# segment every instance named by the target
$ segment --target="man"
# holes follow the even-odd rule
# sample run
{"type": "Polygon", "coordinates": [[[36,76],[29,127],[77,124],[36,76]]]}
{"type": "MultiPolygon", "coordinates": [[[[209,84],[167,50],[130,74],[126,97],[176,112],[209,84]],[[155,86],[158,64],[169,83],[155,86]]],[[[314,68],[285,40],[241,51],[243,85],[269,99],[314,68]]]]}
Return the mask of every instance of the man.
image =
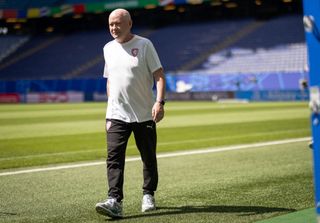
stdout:
{"type": "Polygon", "coordinates": [[[115,9],[109,16],[109,26],[110,32],[114,40],[106,44],[103,49],[105,62],[104,77],[107,78],[107,87],[108,103],[106,117],[107,147],[108,151],[107,162],[107,175],[109,188],[107,200],[96,204],[96,211],[100,214],[108,216],[112,218],[123,218],[122,209],[123,189],[125,158],[125,153],[128,140],[133,131],[135,140],[143,162],[143,175],[144,181],[143,185],[142,212],[156,210],[154,194],[157,188],[158,178],[156,151],[156,123],[162,120],[164,115],[165,79],[161,63],[157,54],[150,40],[131,33],[132,21],[129,12],[123,9],[115,9]],[[154,98],[153,91],[154,82],[156,85],[156,98],[154,98]]]}

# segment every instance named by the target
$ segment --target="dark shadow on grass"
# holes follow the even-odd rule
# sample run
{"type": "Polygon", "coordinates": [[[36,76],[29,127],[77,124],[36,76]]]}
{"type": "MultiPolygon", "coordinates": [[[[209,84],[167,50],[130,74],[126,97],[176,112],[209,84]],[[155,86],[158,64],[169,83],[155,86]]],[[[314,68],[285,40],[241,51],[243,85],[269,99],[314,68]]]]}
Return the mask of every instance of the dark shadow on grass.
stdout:
{"type": "Polygon", "coordinates": [[[3,216],[13,216],[17,215],[17,213],[5,212],[0,211],[0,217],[3,216]]]}
{"type": "MultiPolygon", "coordinates": [[[[126,216],[122,219],[132,219],[146,217],[158,216],[175,215],[195,213],[235,213],[239,216],[246,216],[262,214],[266,213],[281,212],[293,212],[297,209],[282,208],[274,207],[252,206],[229,206],[219,205],[215,206],[211,205],[209,206],[193,206],[171,207],[162,207],[164,206],[157,207],[156,211],[144,213],[137,215],[126,216]]],[[[108,219],[106,220],[113,221],[117,219],[108,219]]],[[[121,220],[120,218],[116,220],[121,220]]]]}

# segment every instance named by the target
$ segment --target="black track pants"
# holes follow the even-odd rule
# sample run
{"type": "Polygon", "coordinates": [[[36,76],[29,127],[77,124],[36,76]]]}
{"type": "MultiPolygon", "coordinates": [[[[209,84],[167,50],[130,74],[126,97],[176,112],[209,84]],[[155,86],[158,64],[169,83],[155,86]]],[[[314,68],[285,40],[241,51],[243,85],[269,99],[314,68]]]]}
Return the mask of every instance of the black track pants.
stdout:
{"type": "Polygon", "coordinates": [[[107,175],[109,188],[108,195],[109,197],[113,197],[120,201],[123,199],[124,168],[125,166],[125,156],[128,140],[132,132],[134,133],[135,141],[143,162],[143,176],[144,180],[143,187],[143,193],[153,195],[157,188],[158,180],[158,175],[156,153],[156,141],[157,143],[156,125],[153,120],[140,123],[135,122],[133,123],[128,123],[118,120],[107,120],[106,126],[107,128],[107,148],[108,152],[107,161],[107,175]]]}

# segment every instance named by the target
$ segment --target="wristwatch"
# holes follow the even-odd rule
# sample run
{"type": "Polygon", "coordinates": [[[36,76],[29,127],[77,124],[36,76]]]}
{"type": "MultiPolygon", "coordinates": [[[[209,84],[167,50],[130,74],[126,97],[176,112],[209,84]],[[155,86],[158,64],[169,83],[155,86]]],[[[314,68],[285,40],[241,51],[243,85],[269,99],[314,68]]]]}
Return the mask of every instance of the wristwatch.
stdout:
{"type": "Polygon", "coordinates": [[[165,104],[165,100],[159,100],[161,101],[156,101],[159,103],[164,106],[165,104]]]}

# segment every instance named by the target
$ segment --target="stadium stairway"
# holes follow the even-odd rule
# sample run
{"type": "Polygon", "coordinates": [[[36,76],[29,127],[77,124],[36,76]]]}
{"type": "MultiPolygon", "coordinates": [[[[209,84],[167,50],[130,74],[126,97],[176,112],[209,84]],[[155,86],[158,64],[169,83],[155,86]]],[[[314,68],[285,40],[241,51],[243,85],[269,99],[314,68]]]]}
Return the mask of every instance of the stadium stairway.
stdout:
{"type": "Polygon", "coordinates": [[[9,55],[13,53],[20,47],[28,41],[30,37],[28,36],[14,36],[11,35],[7,36],[0,36],[0,62],[5,58],[9,56],[9,55]]]}
{"type": "Polygon", "coordinates": [[[79,77],[79,76],[100,63],[103,63],[103,57],[100,55],[99,55],[94,58],[88,61],[84,64],[74,69],[70,72],[65,74],[63,77],[68,79],[71,78],[79,77]]]}
{"type": "Polygon", "coordinates": [[[234,43],[238,41],[257,29],[258,28],[264,24],[263,22],[252,22],[246,26],[230,37],[228,37],[224,40],[223,40],[217,45],[210,48],[201,55],[195,59],[183,65],[179,68],[177,70],[182,72],[192,70],[196,67],[203,63],[209,56],[231,46],[234,43]]]}
{"type": "Polygon", "coordinates": [[[61,39],[61,37],[54,37],[56,38],[51,38],[46,40],[40,44],[21,53],[13,57],[9,60],[4,62],[5,63],[0,64],[0,70],[4,69],[18,62],[23,59],[31,56],[41,50],[47,47],[57,41],[61,39]]]}

